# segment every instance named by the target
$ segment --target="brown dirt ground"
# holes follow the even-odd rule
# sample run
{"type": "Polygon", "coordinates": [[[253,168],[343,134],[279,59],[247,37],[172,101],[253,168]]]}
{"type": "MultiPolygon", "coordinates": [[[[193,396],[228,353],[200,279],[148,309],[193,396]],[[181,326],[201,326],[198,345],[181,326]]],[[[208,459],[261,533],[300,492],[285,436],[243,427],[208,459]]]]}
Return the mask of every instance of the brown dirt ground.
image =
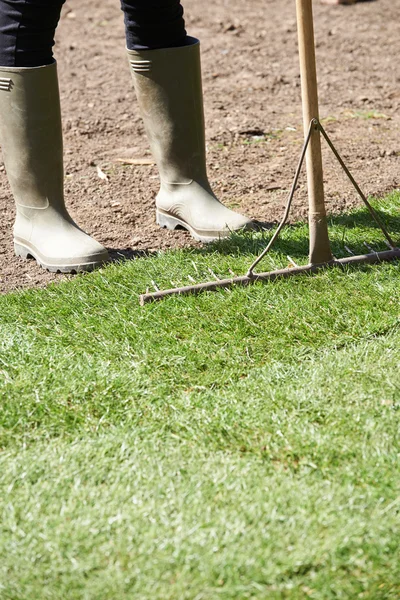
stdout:
{"type": "MultiPolygon", "coordinates": [[[[214,0],[210,2],[184,0],[188,33],[201,39],[208,153],[209,175],[216,192],[224,203],[264,222],[275,222],[281,214],[302,144],[301,103],[294,0],[214,0]]],[[[158,185],[156,168],[151,165],[135,166],[122,164],[118,158],[151,158],[131,85],[124,49],[123,17],[117,0],[68,0],[58,29],[56,53],[59,67],[65,138],[66,201],[72,215],[83,228],[113,251],[113,256],[134,256],[137,251],[196,245],[186,232],[160,230],[155,223],[154,199],[158,185]],[[97,165],[109,175],[108,183],[98,177],[97,165]]],[[[400,34],[400,4],[391,0],[378,0],[349,6],[322,6],[315,0],[315,21],[321,109],[326,128],[367,194],[381,195],[399,186],[400,127],[400,34]]],[[[0,163],[0,291],[45,284],[64,277],[44,272],[33,262],[13,257],[12,234],[14,208],[3,167],[0,163]]],[[[353,206],[358,200],[329,155],[325,150],[325,175],[328,210],[335,212],[353,206]]],[[[303,177],[293,212],[293,219],[305,218],[307,201],[303,177]]]]}

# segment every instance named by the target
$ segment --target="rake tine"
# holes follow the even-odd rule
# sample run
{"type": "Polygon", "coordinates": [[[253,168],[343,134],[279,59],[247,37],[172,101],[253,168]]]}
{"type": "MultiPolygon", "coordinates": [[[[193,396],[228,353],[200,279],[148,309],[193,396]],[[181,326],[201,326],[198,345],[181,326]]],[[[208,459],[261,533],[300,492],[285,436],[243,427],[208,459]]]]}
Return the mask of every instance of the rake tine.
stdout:
{"type": "Polygon", "coordinates": [[[364,245],[371,253],[378,254],[372,247],[365,242],[364,241],[364,245]]]}
{"type": "Polygon", "coordinates": [[[208,270],[213,277],[214,277],[216,281],[221,281],[221,279],[215,274],[211,268],[208,268],[208,270]]]}
{"type": "Polygon", "coordinates": [[[393,249],[393,248],[387,240],[385,238],[384,242],[389,249],[393,249]]]}
{"type": "Polygon", "coordinates": [[[299,266],[299,265],[295,263],[293,259],[289,256],[287,256],[287,259],[292,266],[296,268],[299,266]]]}

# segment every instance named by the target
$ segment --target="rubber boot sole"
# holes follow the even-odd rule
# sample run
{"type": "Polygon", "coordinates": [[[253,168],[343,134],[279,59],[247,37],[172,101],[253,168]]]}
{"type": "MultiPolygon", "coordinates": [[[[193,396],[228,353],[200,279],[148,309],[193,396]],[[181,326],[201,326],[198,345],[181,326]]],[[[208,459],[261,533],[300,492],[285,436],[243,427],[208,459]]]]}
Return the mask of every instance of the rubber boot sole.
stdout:
{"type": "Polygon", "coordinates": [[[47,262],[45,258],[41,256],[38,252],[27,245],[25,245],[20,242],[14,241],[14,245],[15,255],[25,260],[32,258],[43,268],[52,273],[75,273],[91,271],[109,261],[108,255],[102,255],[102,258],[86,262],[81,262],[74,264],[51,264],[47,262]]]}
{"type": "MultiPolygon", "coordinates": [[[[218,232],[200,232],[195,229],[186,222],[174,216],[169,215],[157,209],[156,212],[156,222],[160,227],[169,229],[170,230],[174,230],[178,228],[182,228],[188,230],[193,238],[198,241],[205,243],[209,243],[215,241],[228,237],[232,232],[231,230],[218,232]]],[[[238,230],[243,231],[250,229],[254,229],[251,222],[238,230]]]]}

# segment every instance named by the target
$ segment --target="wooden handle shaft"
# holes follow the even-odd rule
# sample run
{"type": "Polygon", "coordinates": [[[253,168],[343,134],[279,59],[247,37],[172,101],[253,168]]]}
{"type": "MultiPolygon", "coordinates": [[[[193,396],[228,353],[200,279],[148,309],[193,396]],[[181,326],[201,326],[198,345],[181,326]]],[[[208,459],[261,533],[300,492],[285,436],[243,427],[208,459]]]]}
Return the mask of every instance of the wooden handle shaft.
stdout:
{"type": "MultiPolygon", "coordinates": [[[[309,205],[310,253],[310,264],[329,262],[332,258],[328,234],[325,204],[324,198],[323,172],[320,133],[316,127],[311,137],[306,157],[309,205]]],[[[296,0],[301,80],[304,129],[306,135],[309,129],[312,119],[319,119],[318,96],[315,51],[312,0],[296,0]]]]}

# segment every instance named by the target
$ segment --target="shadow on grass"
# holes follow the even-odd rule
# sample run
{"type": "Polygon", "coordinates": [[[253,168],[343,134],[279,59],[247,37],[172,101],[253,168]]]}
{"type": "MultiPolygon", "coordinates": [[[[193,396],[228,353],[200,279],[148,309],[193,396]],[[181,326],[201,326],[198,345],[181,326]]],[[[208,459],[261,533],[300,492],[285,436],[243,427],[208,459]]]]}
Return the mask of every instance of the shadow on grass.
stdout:
{"type": "MultiPolygon", "coordinates": [[[[383,233],[380,238],[382,245],[378,239],[379,227],[372,218],[367,209],[362,208],[351,213],[335,215],[330,215],[328,219],[329,231],[333,253],[339,255],[349,254],[344,247],[350,243],[347,239],[357,232],[357,241],[350,242],[357,252],[366,252],[363,242],[385,248],[383,233]]],[[[223,256],[246,256],[253,257],[259,255],[267,245],[277,227],[277,224],[265,223],[258,223],[258,231],[234,233],[227,239],[221,240],[199,247],[188,248],[187,252],[193,256],[198,255],[206,256],[217,253],[223,256]]],[[[273,248],[274,252],[295,257],[308,257],[308,226],[304,222],[285,227],[273,248]]],[[[112,262],[117,262],[149,257],[157,255],[157,251],[151,250],[134,250],[130,248],[122,249],[109,249],[112,262]]],[[[393,236],[395,241],[400,241],[400,215],[394,215],[375,206],[376,212],[393,236]]]]}
{"type": "MultiPolygon", "coordinates": [[[[380,229],[377,225],[366,208],[362,208],[350,213],[346,213],[335,215],[329,217],[329,225],[344,226],[348,228],[361,228],[372,229],[370,228],[380,229]]],[[[391,232],[395,235],[400,235],[400,213],[397,215],[391,214],[375,206],[374,209],[378,216],[388,229],[391,232]]]]}
{"type": "Polygon", "coordinates": [[[153,250],[134,250],[131,248],[116,249],[114,248],[107,248],[112,263],[124,261],[135,260],[139,258],[146,258],[157,255],[157,252],[153,250]]]}
{"type": "MultiPolygon", "coordinates": [[[[347,239],[352,233],[357,235],[358,241],[353,243],[355,248],[359,248],[364,242],[379,245],[386,250],[384,234],[379,235],[380,229],[371,216],[367,209],[362,208],[357,211],[348,214],[332,215],[328,217],[329,232],[333,253],[346,253],[345,247],[348,243],[347,239]]],[[[250,256],[259,255],[268,243],[276,229],[277,225],[270,225],[269,229],[265,229],[260,233],[246,232],[241,234],[233,233],[228,239],[219,241],[204,247],[192,250],[193,253],[204,255],[217,252],[222,255],[246,255],[250,256]]],[[[308,227],[306,223],[298,223],[293,225],[287,225],[281,233],[273,248],[275,252],[295,257],[308,256],[308,227]]],[[[395,242],[400,241],[400,215],[390,214],[376,207],[376,212],[391,234],[395,242]]]]}

